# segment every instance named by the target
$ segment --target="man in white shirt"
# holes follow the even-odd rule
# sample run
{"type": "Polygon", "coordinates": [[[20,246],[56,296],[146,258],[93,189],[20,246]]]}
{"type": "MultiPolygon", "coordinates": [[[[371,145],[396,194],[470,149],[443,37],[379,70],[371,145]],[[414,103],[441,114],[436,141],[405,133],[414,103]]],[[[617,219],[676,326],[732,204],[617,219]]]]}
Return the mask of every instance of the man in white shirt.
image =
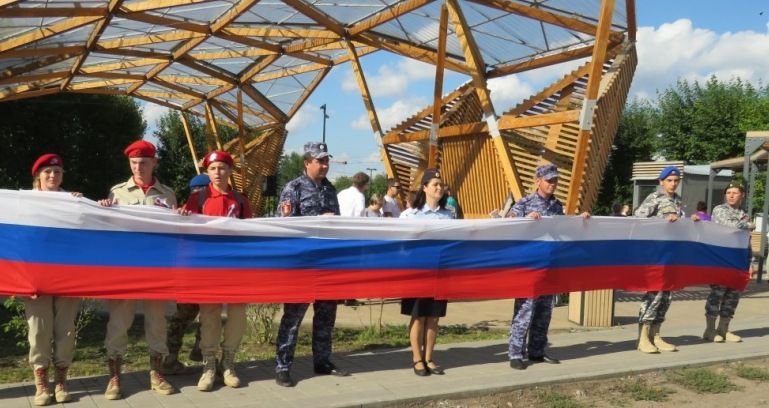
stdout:
{"type": "Polygon", "coordinates": [[[352,186],[338,193],[337,198],[339,204],[341,216],[354,217],[363,217],[366,207],[365,198],[363,193],[366,191],[369,185],[370,178],[365,172],[357,172],[352,179],[352,186]]]}
{"type": "Polygon", "coordinates": [[[387,179],[388,187],[386,194],[384,198],[385,202],[382,208],[383,216],[388,217],[399,218],[401,213],[400,206],[398,202],[395,198],[401,191],[401,184],[397,179],[393,178],[387,179]]]}

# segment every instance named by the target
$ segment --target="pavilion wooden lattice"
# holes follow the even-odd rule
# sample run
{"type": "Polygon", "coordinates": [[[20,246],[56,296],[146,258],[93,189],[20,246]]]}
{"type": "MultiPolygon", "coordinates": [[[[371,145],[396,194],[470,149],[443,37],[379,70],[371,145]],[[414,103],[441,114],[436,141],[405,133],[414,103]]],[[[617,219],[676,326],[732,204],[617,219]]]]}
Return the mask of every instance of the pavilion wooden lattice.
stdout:
{"type": "Polygon", "coordinates": [[[552,162],[559,166],[564,180],[557,194],[565,202],[569,213],[592,206],[634,69],[635,0],[256,0],[0,0],[0,102],[61,92],[79,92],[127,95],[204,118],[212,130],[214,121],[239,129],[241,138],[226,147],[238,160],[235,181],[239,189],[247,191],[257,212],[261,209],[261,176],[273,174],[286,139],[285,126],[334,66],[351,64],[387,172],[409,186],[427,166],[440,166],[470,216],[485,216],[509,191],[518,199],[530,189],[532,171],[539,163],[552,162]],[[434,105],[384,135],[361,59],[374,52],[386,52],[435,65],[434,105]],[[585,63],[542,91],[501,115],[494,108],[488,88],[488,80],[580,60],[585,63]],[[468,76],[469,83],[444,97],[442,88],[445,69],[468,76]],[[245,134],[260,134],[255,140],[246,139],[245,134]]]}

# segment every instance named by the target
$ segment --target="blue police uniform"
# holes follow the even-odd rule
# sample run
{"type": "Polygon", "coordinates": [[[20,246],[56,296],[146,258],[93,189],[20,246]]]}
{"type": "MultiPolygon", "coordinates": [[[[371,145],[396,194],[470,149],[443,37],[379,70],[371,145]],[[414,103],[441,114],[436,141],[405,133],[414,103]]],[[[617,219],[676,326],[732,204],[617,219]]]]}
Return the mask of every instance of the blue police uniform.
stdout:
{"type": "MultiPolygon", "coordinates": [[[[524,350],[529,357],[539,358],[544,356],[548,340],[547,336],[555,297],[551,295],[544,295],[533,298],[515,300],[513,318],[510,331],[509,344],[509,359],[524,359],[524,350]],[[527,350],[527,333],[529,342],[527,350]]],[[[562,204],[555,196],[545,199],[536,192],[518,201],[510,211],[520,218],[534,211],[544,216],[563,215],[564,211],[562,204]]]]}
{"type": "MultiPolygon", "coordinates": [[[[282,217],[295,216],[316,216],[330,213],[340,215],[339,207],[335,188],[325,177],[319,186],[305,174],[286,184],[280,195],[278,212],[282,217]]],[[[288,371],[293,362],[299,327],[308,308],[309,303],[285,303],[284,308],[284,313],[281,319],[276,346],[276,373],[288,371]]],[[[320,300],[313,303],[314,310],[312,343],[313,361],[315,366],[328,363],[332,349],[332,333],[335,323],[337,307],[337,301],[320,300]]]]}

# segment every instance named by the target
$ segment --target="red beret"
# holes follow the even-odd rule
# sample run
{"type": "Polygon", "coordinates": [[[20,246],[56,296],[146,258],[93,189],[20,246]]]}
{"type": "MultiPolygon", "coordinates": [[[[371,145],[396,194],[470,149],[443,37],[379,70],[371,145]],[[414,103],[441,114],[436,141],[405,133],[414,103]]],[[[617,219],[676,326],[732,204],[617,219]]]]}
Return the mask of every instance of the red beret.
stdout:
{"type": "Polygon", "coordinates": [[[227,164],[232,168],[234,167],[234,161],[230,154],[226,152],[222,151],[213,151],[206,155],[203,161],[203,167],[206,168],[208,167],[210,163],[217,161],[223,162],[227,164]]]}
{"type": "Polygon", "coordinates": [[[155,146],[151,143],[144,140],[140,140],[135,142],[130,145],[124,150],[124,154],[129,157],[150,157],[154,158],[156,154],[156,150],[155,146]]]}
{"type": "Polygon", "coordinates": [[[56,166],[63,167],[63,162],[60,156],[50,153],[49,154],[45,154],[38,158],[33,165],[31,170],[33,177],[41,167],[52,166],[56,166]]]}

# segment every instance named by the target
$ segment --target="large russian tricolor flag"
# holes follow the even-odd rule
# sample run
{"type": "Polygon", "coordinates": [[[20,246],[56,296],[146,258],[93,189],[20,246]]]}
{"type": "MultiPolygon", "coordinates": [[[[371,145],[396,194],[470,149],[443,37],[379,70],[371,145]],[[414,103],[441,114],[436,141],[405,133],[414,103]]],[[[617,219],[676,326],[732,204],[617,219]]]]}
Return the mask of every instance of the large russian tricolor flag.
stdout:
{"type": "Polygon", "coordinates": [[[45,294],[97,298],[172,299],[184,302],[307,302],[317,299],[383,298],[430,296],[448,299],[532,297],[536,295],[611,288],[630,290],[672,290],[691,285],[715,283],[743,290],[748,280],[748,233],[736,229],[684,219],[671,223],[663,220],[605,217],[580,218],[567,216],[540,219],[432,220],[323,217],[279,218],[243,220],[195,215],[185,217],[160,207],[130,206],[100,207],[95,202],[63,193],[0,190],[0,294],[13,295],[45,294]]]}

